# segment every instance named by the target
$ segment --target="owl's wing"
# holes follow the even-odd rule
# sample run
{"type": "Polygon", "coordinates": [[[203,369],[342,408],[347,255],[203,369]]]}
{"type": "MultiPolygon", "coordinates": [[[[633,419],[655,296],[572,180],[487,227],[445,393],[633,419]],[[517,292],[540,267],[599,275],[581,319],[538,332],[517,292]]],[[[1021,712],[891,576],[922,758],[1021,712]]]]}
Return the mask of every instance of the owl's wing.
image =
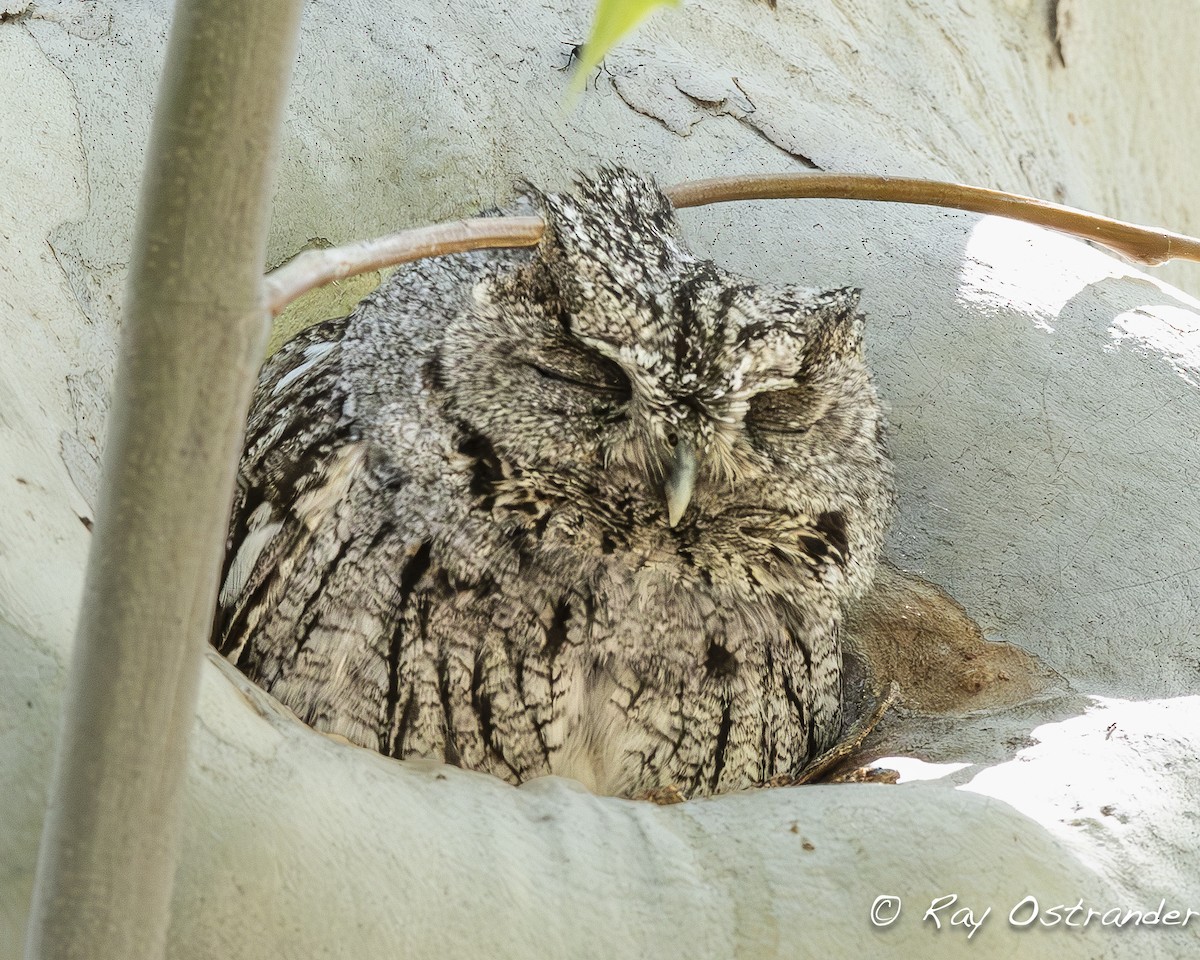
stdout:
{"type": "Polygon", "coordinates": [[[396,751],[404,725],[436,728],[427,738],[440,744],[441,714],[431,708],[414,721],[412,662],[420,646],[419,609],[410,599],[430,564],[430,545],[396,515],[394,497],[406,480],[362,434],[342,368],[342,354],[347,319],[323,322],[290,341],[264,367],[252,411],[240,468],[213,639],[221,653],[310,725],[387,754],[396,751]]]}
{"type": "Polygon", "coordinates": [[[354,424],[334,398],[345,389],[338,381],[340,352],[347,321],[344,317],[313,326],[285,344],[263,367],[248,423],[232,511],[212,643],[233,661],[256,656],[247,646],[271,602],[278,600],[298,558],[310,545],[321,522],[320,501],[336,493],[337,484],[348,482],[357,440],[354,424]]]}

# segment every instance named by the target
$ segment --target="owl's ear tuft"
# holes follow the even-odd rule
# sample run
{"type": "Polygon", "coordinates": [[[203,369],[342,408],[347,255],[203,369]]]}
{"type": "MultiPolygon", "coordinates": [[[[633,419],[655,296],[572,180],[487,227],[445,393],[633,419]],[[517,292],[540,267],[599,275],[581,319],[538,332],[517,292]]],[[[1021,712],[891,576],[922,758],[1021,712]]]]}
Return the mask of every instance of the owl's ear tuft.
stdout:
{"type": "Polygon", "coordinates": [[[839,316],[848,315],[856,316],[861,322],[863,318],[860,311],[860,305],[862,294],[862,288],[844,287],[822,291],[815,300],[814,305],[819,311],[839,316]]]}
{"type": "Polygon", "coordinates": [[[614,215],[622,217],[622,222],[632,222],[637,218],[648,218],[665,232],[675,232],[676,228],[674,207],[653,178],[648,175],[640,175],[625,167],[605,164],[601,166],[593,177],[579,177],[576,182],[579,195],[590,204],[599,208],[608,207],[614,215]]]}
{"type": "Polygon", "coordinates": [[[828,364],[832,361],[861,352],[865,327],[865,315],[860,311],[861,290],[856,288],[841,288],[822,292],[813,302],[812,315],[813,326],[806,352],[805,367],[828,364]]]}
{"type": "Polygon", "coordinates": [[[546,221],[546,231],[539,248],[544,256],[558,250],[569,256],[598,256],[605,260],[640,249],[645,257],[654,259],[653,250],[678,249],[679,233],[674,207],[654,182],[625,168],[606,166],[590,177],[579,176],[572,192],[544,193],[527,186],[525,191],[535,202],[546,221]]]}
{"type": "Polygon", "coordinates": [[[519,178],[513,182],[514,190],[518,198],[530,202],[536,207],[541,208],[544,204],[546,194],[528,180],[524,178],[519,178]]]}

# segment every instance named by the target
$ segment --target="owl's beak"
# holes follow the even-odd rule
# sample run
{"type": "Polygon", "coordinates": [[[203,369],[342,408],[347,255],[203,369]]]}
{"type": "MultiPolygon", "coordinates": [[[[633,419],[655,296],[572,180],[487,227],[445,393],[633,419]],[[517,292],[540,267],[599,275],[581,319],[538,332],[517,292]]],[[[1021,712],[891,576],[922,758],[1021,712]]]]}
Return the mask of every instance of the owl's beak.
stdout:
{"type": "Polygon", "coordinates": [[[674,528],[683,516],[690,502],[694,491],[697,469],[697,461],[694,446],[686,440],[681,440],[676,444],[669,473],[664,486],[669,525],[674,528]]]}

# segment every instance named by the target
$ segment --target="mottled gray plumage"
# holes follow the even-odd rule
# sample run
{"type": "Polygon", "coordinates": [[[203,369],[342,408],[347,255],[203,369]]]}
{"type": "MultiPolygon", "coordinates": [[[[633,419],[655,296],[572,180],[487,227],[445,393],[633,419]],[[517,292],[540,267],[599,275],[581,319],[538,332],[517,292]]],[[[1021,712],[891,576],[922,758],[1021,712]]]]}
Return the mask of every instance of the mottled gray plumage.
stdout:
{"type": "Polygon", "coordinates": [[[839,627],[845,603],[867,588],[880,547],[890,501],[890,474],[878,401],[862,356],[857,293],[763,286],[729,274],[685,249],[670,204],[654,186],[624,170],[606,170],[568,194],[527,194],[549,225],[536,250],[451,256],[402,268],[349,317],[314,326],[285,345],[263,368],[241,466],[214,642],[242,670],[313,726],[392,756],[436,758],[516,782],[551,773],[574,777],[598,792],[630,796],[673,785],[689,796],[729,791],[799,771],[841,732],[839,627]]]}

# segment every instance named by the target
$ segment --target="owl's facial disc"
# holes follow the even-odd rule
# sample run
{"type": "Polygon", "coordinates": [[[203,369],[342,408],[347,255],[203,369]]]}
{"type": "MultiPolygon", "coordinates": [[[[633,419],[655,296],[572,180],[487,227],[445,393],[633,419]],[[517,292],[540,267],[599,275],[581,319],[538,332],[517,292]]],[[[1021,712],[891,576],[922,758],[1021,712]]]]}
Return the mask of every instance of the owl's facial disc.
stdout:
{"type": "Polygon", "coordinates": [[[536,490],[538,499],[591,515],[600,526],[645,526],[685,539],[723,515],[773,504],[783,513],[820,511],[855,498],[842,478],[842,462],[875,457],[875,399],[861,354],[862,322],[855,291],[763,286],[734,277],[686,251],[665,201],[662,216],[631,218],[604,193],[583,198],[555,195],[543,199],[548,231],[530,258],[490,272],[475,285],[469,308],[446,332],[441,367],[454,370],[453,416],[490,443],[509,470],[502,483],[536,490]]]}

